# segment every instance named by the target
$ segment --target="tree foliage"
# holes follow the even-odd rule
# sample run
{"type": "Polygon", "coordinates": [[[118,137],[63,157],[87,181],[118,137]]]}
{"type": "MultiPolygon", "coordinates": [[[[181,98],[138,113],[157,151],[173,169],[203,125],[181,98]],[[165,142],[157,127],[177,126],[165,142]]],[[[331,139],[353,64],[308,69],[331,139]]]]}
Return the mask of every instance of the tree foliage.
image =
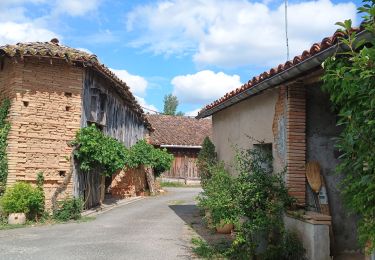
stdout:
{"type": "Polygon", "coordinates": [[[180,111],[178,112],[177,113],[177,108],[179,104],[177,97],[172,94],[169,94],[164,96],[164,109],[163,113],[166,115],[173,115],[180,116],[184,116],[184,113],[180,111]]]}
{"type": "Polygon", "coordinates": [[[345,34],[341,41],[347,48],[345,52],[337,54],[324,62],[325,73],[323,77],[324,84],[323,89],[327,91],[333,104],[339,115],[338,124],[344,128],[337,141],[337,147],[341,151],[340,162],[336,171],[345,175],[341,186],[346,205],[355,213],[361,216],[358,229],[360,242],[370,250],[375,248],[375,123],[375,42],[374,37],[375,33],[374,14],[375,16],[374,0],[359,8],[359,12],[365,13],[365,30],[372,33],[371,40],[358,41],[357,33],[351,30],[351,20],[341,23],[337,23],[345,34]]]}
{"type": "Polygon", "coordinates": [[[152,167],[154,170],[155,176],[169,169],[173,160],[173,155],[169,154],[165,149],[161,150],[155,148],[144,140],[140,140],[128,150],[122,143],[115,139],[104,134],[94,125],[89,126],[81,129],[77,132],[75,140],[71,144],[75,146],[74,155],[78,160],[82,171],[87,172],[96,167],[100,167],[105,175],[111,175],[116,172],[116,171],[125,167],[131,168],[135,168],[142,165],[152,167]]]}
{"type": "Polygon", "coordinates": [[[209,137],[205,137],[205,138],[202,144],[202,149],[199,151],[197,161],[197,165],[199,170],[201,181],[202,186],[204,186],[211,177],[211,169],[209,169],[217,163],[217,156],[215,150],[215,146],[212,142],[209,137]]]}

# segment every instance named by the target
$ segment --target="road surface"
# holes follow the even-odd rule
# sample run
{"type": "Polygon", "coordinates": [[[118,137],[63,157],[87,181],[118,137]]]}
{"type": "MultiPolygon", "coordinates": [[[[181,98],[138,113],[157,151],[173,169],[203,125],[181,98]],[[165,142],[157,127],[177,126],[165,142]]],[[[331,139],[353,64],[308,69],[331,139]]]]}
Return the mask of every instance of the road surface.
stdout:
{"type": "Polygon", "coordinates": [[[190,241],[192,234],[188,222],[184,216],[192,214],[194,201],[194,197],[200,192],[200,188],[168,188],[168,192],[164,195],[144,199],[127,205],[121,206],[97,216],[95,220],[82,223],[69,223],[0,231],[0,259],[88,259],[191,259],[190,241]]]}

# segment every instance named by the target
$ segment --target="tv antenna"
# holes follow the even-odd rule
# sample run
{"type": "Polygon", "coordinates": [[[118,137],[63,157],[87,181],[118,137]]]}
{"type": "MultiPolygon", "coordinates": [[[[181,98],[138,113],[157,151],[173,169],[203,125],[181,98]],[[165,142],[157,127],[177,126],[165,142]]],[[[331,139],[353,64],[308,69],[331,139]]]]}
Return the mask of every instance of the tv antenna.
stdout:
{"type": "Polygon", "coordinates": [[[288,62],[289,58],[289,48],[288,31],[288,0],[284,0],[285,10],[285,29],[286,43],[286,47],[287,55],[286,53],[287,59],[288,62]]]}

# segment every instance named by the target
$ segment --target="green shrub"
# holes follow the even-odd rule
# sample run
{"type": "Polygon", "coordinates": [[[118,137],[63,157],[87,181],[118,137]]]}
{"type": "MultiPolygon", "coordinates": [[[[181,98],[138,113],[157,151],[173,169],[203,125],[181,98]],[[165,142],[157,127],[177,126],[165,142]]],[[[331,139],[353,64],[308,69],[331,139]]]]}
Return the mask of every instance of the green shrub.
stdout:
{"type": "Polygon", "coordinates": [[[78,160],[82,171],[87,172],[96,167],[100,167],[103,169],[103,173],[108,176],[125,167],[136,168],[142,165],[152,167],[156,177],[170,168],[173,160],[173,155],[167,153],[166,149],[161,150],[155,148],[144,140],[140,140],[129,149],[128,149],[119,141],[102,133],[95,125],[92,125],[81,129],[77,132],[75,140],[71,144],[77,147],[74,151],[74,155],[78,160]]]}
{"type": "Polygon", "coordinates": [[[284,231],[281,236],[276,243],[270,245],[264,257],[265,260],[307,260],[306,251],[296,234],[288,231],[284,231]]]}
{"type": "Polygon", "coordinates": [[[81,213],[83,209],[83,202],[81,198],[67,198],[63,200],[58,202],[58,206],[56,210],[53,213],[53,218],[56,220],[61,221],[76,220],[81,218],[81,213]]]}
{"type": "Polygon", "coordinates": [[[341,153],[339,165],[336,169],[337,173],[344,176],[340,188],[346,205],[351,211],[359,216],[358,228],[359,240],[362,246],[367,248],[368,252],[375,250],[375,147],[375,68],[374,64],[375,56],[375,42],[374,38],[375,30],[375,0],[363,1],[365,4],[357,10],[364,15],[364,28],[367,33],[372,33],[372,37],[358,41],[357,33],[352,28],[352,22],[348,20],[336,24],[342,26],[341,31],[346,35],[339,40],[348,49],[342,53],[338,52],[335,56],[329,58],[324,62],[323,89],[329,93],[331,101],[339,117],[338,125],[343,129],[340,135],[336,140],[336,146],[341,153]]]}
{"type": "Polygon", "coordinates": [[[206,182],[204,191],[197,197],[198,202],[198,206],[207,210],[211,213],[212,223],[217,226],[221,221],[228,224],[237,222],[240,214],[239,206],[236,202],[235,179],[225,170],[223,162],[210,167],[211,178],[206,182]]]}
{"type": "Polygon", "coordinates": [[[44,212],[44,195],[43,191],[35,187],[28,183],[22,182],[18,182],[11,187],[6,190],[0,202],[3,210],[6,214],[13,213],[26,213],[29,219],[35,218],[40,215],[44,212]]]}
{"type": "Polygon", "coordinates": [[[157,149],[155,148],[144,140],[140,140],[130,148],[130,154],[129,159],[126,164],[131,168],[135,168],[142,165],[152,167],[154,171],[155,176],[158,177],[162,173],[170,169],[172,163],[174,158],[173,155],[169,154],[166,149],[157,149]]]}
{"type": "Polygon", "coordinates": [[[197,166],[199,170],[201,181],[201,182],[203,189],[207,181],[211,178],[211,174],[210,167],[214,166],[217,162],[217,156],[215,150],[215,146],[211,141],[209,137],[205,137],[205,138],[202,144],[202,149],[199,151],[197,161],[197,166]]]}

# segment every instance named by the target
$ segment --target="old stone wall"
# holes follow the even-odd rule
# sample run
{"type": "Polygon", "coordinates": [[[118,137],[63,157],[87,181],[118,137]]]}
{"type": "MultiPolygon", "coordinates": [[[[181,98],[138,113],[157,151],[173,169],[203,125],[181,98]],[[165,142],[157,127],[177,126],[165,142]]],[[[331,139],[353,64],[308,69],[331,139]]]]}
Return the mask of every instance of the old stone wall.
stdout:
{"type": "Polygon", "coordinates": [[[122,170],[118,172],[112,176],[111,191],[112,196],[116,198],[123,198],[137,196],[146,190],[147,186],[146,175],[145,171],[143,167],[132,169],[122,170]]]}
{"type": "Polygon", "coordinates": [[[17,181],[35,182],[36,177],[38,172],[43,172],[45,179],[44,187],[47,207],[50,207],[51,198],[58,187],[61,188],[59,198],[72,193],[72,182],[64,179],[71,176],[71,167],[70,158],[72,149],[67,143],[74,139],[76,131],[80,128],[81,108],[81,94],[83,78],[83,72],[81,68],[75,67],[63,60],[30,58],[26,57],[23,61],[13,62],[6,62],[4,69],[8,74],[0,73],[1,77],[6,78],[8,82],[5,86],[6,90],[1,93],[8,93],[12,103],[9,115],[9,120],[11,124],[11,128],[8,138],[8,155],[9,169],[7,185],[11,185],[17,181]],[[68,183],[65,187],[61,187],[64,180],[68,183]]]}

